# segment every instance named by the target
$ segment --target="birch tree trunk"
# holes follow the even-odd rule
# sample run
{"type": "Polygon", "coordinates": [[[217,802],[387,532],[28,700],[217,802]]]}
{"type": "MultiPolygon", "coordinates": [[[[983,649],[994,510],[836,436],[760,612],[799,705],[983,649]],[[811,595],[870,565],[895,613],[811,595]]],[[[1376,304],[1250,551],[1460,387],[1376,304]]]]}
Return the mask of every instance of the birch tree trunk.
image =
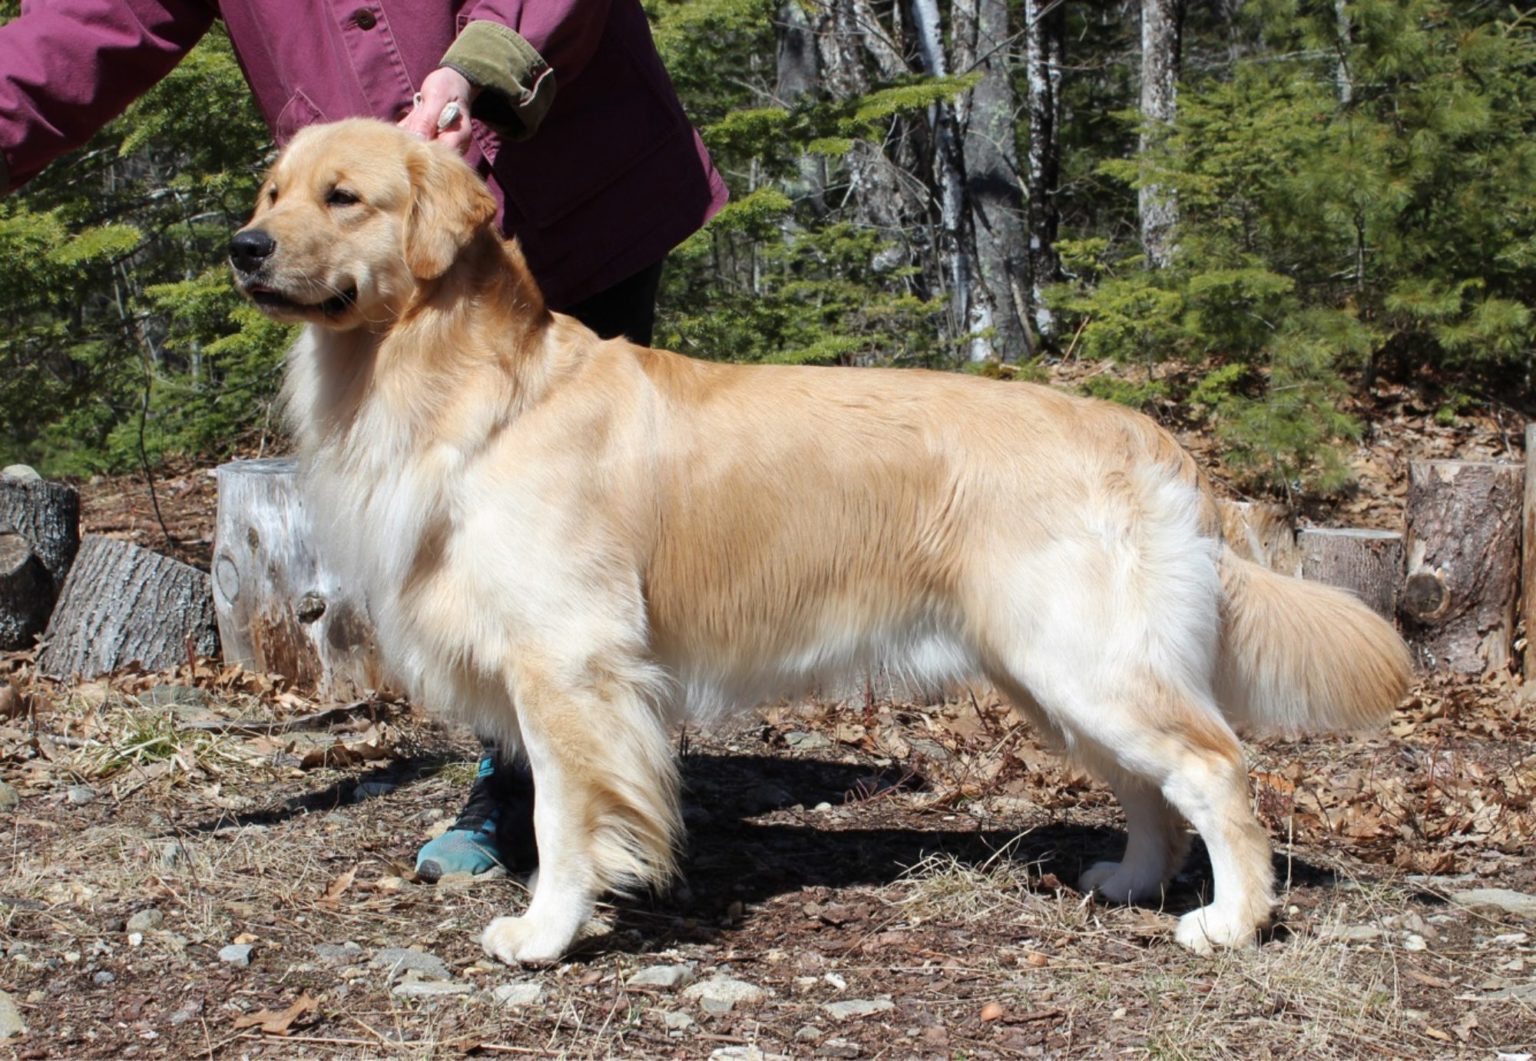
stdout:
{"type": "Polygon", "coordinates": [[[1059,279],[1060,266],[1055,247],[1059,224],[1056,194],[1059,177],[1060,83],[1064,53],[1064,6],[1053,0],[1024,0],[1027,101],[1029,132],[1026,167],[1027,239],[1029,298],[1034,329],[1042,340],[1050,340],[1056,334],[1056,321],[1043,295],[1045,288],[1059,279]]]}
{"type": "MultiPolygon", "coordinates": [[[[808,95],[814,94],[821,82],[820,58],[817,49],[815,28],[799,0],[785,0],[779,10],[775,24],[777,44],[775,94],[779,101],[787,106],[808,95]]],[[[807,154],[799,161],[798,166],[802,188],[791,192],[792,197],[805,199],[819,216],[825,212],[826,163],[822,156],[807,154]]]]}
{"type": "Polygon", "coordinates": [[[1017,103],[1008,65],[1009,25],[1007,0],[955,0],[953,7],[954,68],[957,73],[981,75],[974,88],[955,104],[959,127],[976,283],[985,293],[993,314],[994,346],[1005,361],[1033,354],[1026,323],[1029,311],[1025,212],[1015,128],[1017,103]]]}
{"type": "MultiPolygon", "coordinates": [[[[1177,81],[1180,67],[1183,0],[1141,0],[1140,106],[1142,125],[1137,154],[1144,160],[1161,131],[1175,120],[1177,104],[1177,81]]],[[[1141,241],[1149,263],[1158,268],[1168,266],[1175,252],[1174,233],[1178,216],[1173,190],[1148,182],[1139,189],[1138,196],[1141,241]]]]}
{"type": "MultiPolygon", "coordinates": [[[[940,253],[949,289],[951,322],[956,333],[969,337],[966,345],[967,359],[973,362],[989,360],[996,355],[989,333],[995,316],[988,293],[973,284],[972,244],[967,223],[969,214],[964,169],[954,106],[944,101],[929,108],[929,120],[935,132],[935,156],[933,165],[940,203],[940,253]]],[[[913,25],[925,74],[936,77],[948,76],[949,71],[943,47],[943,31],[936,0],[912,0],[913,25]]]]}

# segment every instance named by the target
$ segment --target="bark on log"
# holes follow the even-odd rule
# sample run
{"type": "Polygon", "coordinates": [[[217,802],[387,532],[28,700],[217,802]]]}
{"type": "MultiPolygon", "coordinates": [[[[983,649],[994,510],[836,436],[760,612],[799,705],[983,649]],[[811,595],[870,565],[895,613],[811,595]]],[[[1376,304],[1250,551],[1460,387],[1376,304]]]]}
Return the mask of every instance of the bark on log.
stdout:
{"type": "Polygon", "coordinates": [[[1404,551],[1403,536],[1396,532],[1361,529],[1308,528],[1301,531],[1297,538],[1301,577],[1350,590],[1375,611],[1389,620],[1395,619],[1404,576],[1404,551]]]}
{"type": "Polygon", "coordinates": [[[322,698],[352,699],[391,687],[377,647],[364,599],[349,592],[313,548],[310,523],[298,490],[296,462],[287,459],[235,461],[217,468],[218,496],[213,567],[213,594],[225,659],[264,673],[275,673],[322,698]]]}
{"type": "Polygon", "coordinates": [[[1525,634],[1523,673],[1528,682],[1536,678],[1536,421],[1527,425],[1525,435],[1525,449],[1522,544],[1522,557],[1521,595],[1525,634]]]}
{"type": "Polygon", "coordinates": [[[1241,556],[1274,571],[1293,576],[1300,573],[1300,555],[1297,550],[1296,537],[1290,513],[1286,506],[1270,503],[1220,500],[1218,506],[1224,537],[1229,546],[1241,556]]]}
{"type": "Polygon", "coordinates": [[[1407,503],[1406,580],[1399,607],[1408,631],[1427,668],[1477,675],[1506,666],[1510,660],[1519,572],[1519,541],[1523,469],[1519,465],[1464,461],[1411,462],[1407,503]]]}
{"type": "Polygon", "coordinates": [[[30,647],[36,634],[42,631],[46,625],[53,601],[51,577],[26,540],[19,534],[12,532],[0,532],[0,651],[14,651],[30,647]]]}
{"type": "Polygon", "coordinates": [[[188,661],[189,652],[209,657],[218,651],[209,577],[197,569],[130,543],[90,534],[84,539],[45,633],[45,645],[39,655],[39,671],[50,678],[96,677],[135,662],[152,671],[188,661]]]}
{"type": "Polygon", "coordinates": [[[0,651],[30,648],[36,635],[42,633],[79,548],[79,501],[77,491],[63,484],[44,480],[18,466],[0,474],[0,534],[16,534],[33,560],[13,555],[9,563],[0,563],[0,577],[6,580],[0,591],[0,651]]]}

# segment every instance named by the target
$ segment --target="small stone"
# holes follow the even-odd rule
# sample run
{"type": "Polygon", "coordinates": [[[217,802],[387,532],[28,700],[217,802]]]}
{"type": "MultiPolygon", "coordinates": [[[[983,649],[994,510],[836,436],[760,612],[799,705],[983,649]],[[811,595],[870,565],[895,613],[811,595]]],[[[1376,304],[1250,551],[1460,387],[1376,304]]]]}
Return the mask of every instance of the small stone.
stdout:
{"type": "Polygon", "coordinates": [[[989,1002],[983,1006],[980,1012],[980,1019],[984,1022],[992,1022],[1001,1019],[1004,1015],[1005,1011],[1003,1006],[996,1002],[989,1002]]]}
{"type": "Polygon", "coordinates": [[[822,1010],[835,1020],[842,1021],[870,1016],[877,1013],[894,1011],[894,1004],[889,996],[882,996],[872,999],[850,999],[827,1003],[821,1006],[822,1010]]]}
{"type": "Polygon", "coordinates": [[[218,957],[220,961],[239,967],[249,967],[253,944],[229,944],[218,951],[218,957]]]}
{"type": "Polygon", "coordinates": [[[127,939],[130,947],[138,947],[142,945],[144,939],[144,935],[138,932],[128,933],[127,939]]]}
{"type": "Polygon", "coordinates": [[[162,845],[159,855],[159,861],[162,869],[169,870],[174,870],[189,864],[191,860],[191,851],[181,840],[171,840],[162,845]]]}
{"type": "Polygon", "coordinates": [[[126,923],[125,930],[131,933],[145,933],[158,930],[164,926],[164,914],[156,908],[151,907],[137,912],[130,917],[126,923]]]}
{"type": "Polygon", "coordinates": [[[434,998],[460,996],[470,994],[476,989],[469,983],[446,981],[432,981],[416,980],[396,984],[391,990],[391,996],[410,998],[434,998]]]}
{"type": "Polygon", "coordinates": [[[638,971],[626,980],[626,986],[632,988],[642,987],[668,991],[676,990],[692,982],[695,978],[697,965],[693,962],[651,966],[638,971]]]}
{"type": "Polygon", "coordinates": [[[387,875],[380,878],[374,885],[375,890],[386,893],[392,893],[400,891],[406,883],[403,878],[391,875],[387,875]]]}
{"type": "Polygon", "coordinates": [[[836,972],[828,972],[822,977],[825,982],[839,991],[843,991],[847,989],[846,979],[836,972]]]}
{"type": "Polygon", "coordinates": [[[680,1032],[696,1024],[695,1020],[687,1013],[680,1011],[665,1010],[660,1012],[660,1017],[664,1025],[669,1031],[680,1032]]]}
{"type": "Polygon", "coordinates": [[[1411,952],[1421,952],[1427,950],[1428,945],[1424,937],[1417,933],[1407,933],[1404,940],[1404,949],[1411,952]]]}
{"type": "Polygon", "coordinates": [[[355,802],[361,802],[386,795],[397,788],[396,783],[385,781],[365,781],[357,784],[353,797],[355,802]]]}
{"type": "Polygon", "coordinates": [[[444,961],[431,953],[400,948],[387,948],[378,951],[370,963],[373,967],[386,969],[390,980],[402,978],[407,972],[416,972],[421,979],[452,980],[452,974],[444,961]]]}
{"type": "Polygon", "coordinates": [[[794,1032],[794,1037],[795,1041],[803,1043],[810,1043],[819,1041],[823,1035],[823,1031],[814,1025],[803,1025],[794,1032]]]}
{"type": "Polygon", "coordinates": [[[803,751],[821,751],[833,747],[833,741],[824,735],[816,732],[796,731],[791,731],[785,734],[784,740],[788,747],[803,751]]]}
{"type": "Polygon", "coordinates": [[[1472,909],[1494,909],[1523,918],[1536,919],[1536,896],[1504,888],[1482,888],[1452,893],[1449,899],[1458,905],[1472,909]]]}
{"type": "Polygon", "coordinates": [[[683,991],[683,998],[699,1003],[704,1010],[711,1013],[727,1013],[737,1004],[751,1005],[761,1001],[767,997],[767,992],[759,986],[743,981],[723,976],[717,976],[694,983],[683,991]]]}
{"type": "Polygon", "coordinates": [[[6,1039],[13,1036],[25,1034],[27,1029],[18,1006],[10,994],[0,990],[0,1039],[6,1039]]]}
{"type": "Polygon", "coordinates": [[[1354,942],[1368,942],[1381,938],[1382,930],[1376,926],[1366,925],[1351,925],[1349,926],[1341,926],[1332,933],[1334,937],[1342,940],[1354,942]]]}
{"type": "Polygon", "coordinates": [[[11,464],[0,470],[0,477],[28,481],[36,481],[41,479],[40,474],[30,466],[23,464],[11,464]]]}
{"type": "Polygon", "coordinates": [[[536,982],[527,982],[523,983],[509,983],[500,985],[491,992],[494,1001],[507,1008],[517,1008],[541,1003],[544,999],[545,993],[543,985],[536,982]]]}
{"type": "Polygon", "coordinates": [[[317,958],[328,964],[337,965],[351,964],[361,960],[365,953],[363,948],[355,942],[347,941],[340,945],[322,943],[315,945],[314,950],[317,958]]]}
{"type": "Polygon", "coordinates": [[[815,805],[813,809],[816,812],[827,812],[831,810],[833,806],[828,802],[824,801],[815,805]]]}
{"type": "Polygon", "coordinates": [[[68,788],[65,794],[66,799],[70,804],[80,806],[86,805],[94,801],[97,793],[89,785],[75,785],[68,788]]]}
{"type": "Polygon", "coordinates": [[[833,1037],[824,1041],[816,1051],[818,1056],[841,1058],[856,1058],[861,1056],[861,1050],[856,1044],[846,1039],[833,1037]]]}
{"type": "Polygon", "coordinates": [[[108,985],[114,982],[116,978],[114,973],[106,970],[101,970],[92,975],[92,982],[100,986],[108,985]]]}
{"type": "Polygon", "coordinates": [[[7,783],[0,781],[0,810],[10,810],[18,806],[20,802],[20,796],[14,787],[7,783]]]}

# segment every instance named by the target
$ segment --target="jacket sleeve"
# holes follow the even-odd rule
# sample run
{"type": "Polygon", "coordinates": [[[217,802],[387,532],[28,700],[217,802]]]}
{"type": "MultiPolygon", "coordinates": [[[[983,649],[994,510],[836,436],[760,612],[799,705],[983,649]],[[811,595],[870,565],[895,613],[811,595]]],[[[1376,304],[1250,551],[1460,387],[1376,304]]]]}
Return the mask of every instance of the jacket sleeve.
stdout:
{"type": "Polygon", "coordinates": [[[0,27],[0,195],[25,182],[57,156],[80,145],[170,71],[212,25],[213,9],[199,0],[51,0],[47,3],[23,3],[22,14],[0,27]]]}
{"type": "Polygon", "coordinates": [[[482,90],[474,105],[474,116],[508,139],[526,139],[534,134],[554,99],[557,80],[568,83],[581,75],[605,31],[611,0],[555,0],[545,3],[522,0],[471,0],[461,14],[469,20],[441,64],[456,70],[482,90]]]}

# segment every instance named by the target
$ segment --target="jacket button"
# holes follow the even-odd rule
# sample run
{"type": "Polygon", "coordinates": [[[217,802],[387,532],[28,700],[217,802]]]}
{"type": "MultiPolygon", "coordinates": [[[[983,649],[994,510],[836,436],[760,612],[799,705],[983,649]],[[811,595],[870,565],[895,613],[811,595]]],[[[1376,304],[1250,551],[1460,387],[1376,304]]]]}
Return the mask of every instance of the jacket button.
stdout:
{"type": "Polygon", "coordinates": [[[366,9],[359,9],[354,15],[354,23],[361,29],[368,30],[374,27],[377,21],[376,16],[370,11],[366,9]]]}

